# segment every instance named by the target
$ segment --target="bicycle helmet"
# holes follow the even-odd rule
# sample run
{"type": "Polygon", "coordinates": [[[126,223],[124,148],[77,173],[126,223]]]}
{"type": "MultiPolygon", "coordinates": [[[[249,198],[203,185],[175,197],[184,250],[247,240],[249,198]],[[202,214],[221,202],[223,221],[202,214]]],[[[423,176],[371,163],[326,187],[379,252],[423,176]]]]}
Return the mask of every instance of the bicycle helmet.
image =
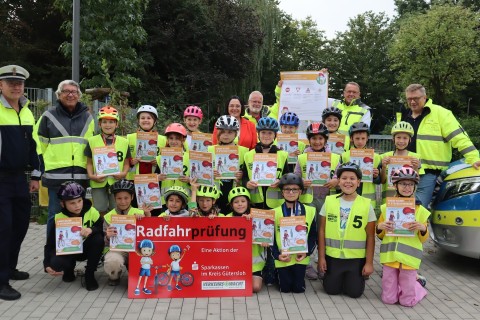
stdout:
{"type": "Polygon", "coordinates": [[[416,185],[417,184],[419,183],[419,175],[413,168],[409,167],[403,167],[394,172],[391,179],[392,179],[392,183],[395,184],[403,180],[409,180],[414,181],[416,185]]]}
{"type": "Polygon", "coordinates": [[[138,245],[139,250],[140,249],[145,248],[149,248],[154,249],[155,247],[153,241],[152,241],[149,239],[145,239],[141,241],[140,242],[138,245]]]}
{"type": "Polygon", "coordinates": [[[184,113],[184,117],[191,116],[199,118],[201,121],[203,117],[203,113],[201,109],[197,106],[189,106],[185,109],[184,113]]]}
{"type": "Polygon", "coordinates": [[[111,106],[103,106],[99,111],[98,116],[98,120],[103,119],[109,119],[119,121],[119,115],[117,109],[111,106]]]}
{"type": "Polygon", "coordinates": [[[315,135],[319,134],[325,137],[325,139],[328,139],[329,133],[328,128],[323,123],[315,122],[313,123],[312,123],[307,127],[306,132],[307,138],[309,139],[315,135]]]}
{"type": "Polygon", "coordinates": [[[171,187],[165,191],[164,196],[165,202],[167,202],[170,195],[177,195],[181,197],[187,205],[189,197],[187,192],[183,187],[179,186],[173,186],[171,187]]]}
{"type": "Polygon", "coordinates": [[[67,200],[71,200],[79,198],[81,198],[85,199],[86,192],[84,188],[79,184],[76,182],[72,181],[69,181],[62,183],[59,190],[57,194],[58,199],[62,201],[67,200]]]}
{"type": "Polygon", "coordinates": [[[414,130],[411,124],[405,121],[402,121],[397,123],[392,127],[391,131],[391,135],[394,136],[398,133],[405,133],[409,135],[411,138],[414,134],[414,130]]]}
{"type": "Polygon", "coordinates": [[[238,120],[234,117],[229,115],[223,115],[217,119],[215,126],[217,129],[221,129],[239,131],[240,127],[238,120]]]}
{"type": "Polygon", "coordinates": [[[368,136],[370,134],[370,130],[368,125],[366,123],[362,122],[355,122],[357,123],[353,123],[349,129],[349,136],[352,137],[353,133],[360,132],[367,132],[368,136]]]}
{"type": "Polygon", "coordinates": [[[217,186],[205,186],[203,185],[199,187],[197,191],[197,196],[207,197],[215,199],[215,200],[219,198],[220,197],[220,193],[216,187],[217,186]]]}
{"type": "Polygon", "coordinates": [[[244,187],[236,187],[231,189],[228,195],[228,202],[231,203],[233,199],[239,196],[244,196],[248,198],[248,199],[252,199],[250,197],[250,192],[244,187]]]}
{"type": "Polygon", "coordinates": [[[354,172],[359,180],[363,179],[362,178],[362,173],[359,166],[356,164],[351,162],[347,162],[340,165],[337,170],[337,177],[340,177],[342,173],[347,171],[354,172]]]}
{"type": "Polygon", "coordinates": [[[187,137],[187,133],[186,129],[182,124],[178,123],[171,123],[170,126],[169,124],[165,130],[165,135],[167,135],[170,133],[177,133],[185,137],[187,137]]]}
{"type": "Polygon", "coordinates": [[[267,130],[275,132],[275,133],[279,131],[279,125],[277,120],[273,118],[267,117],[263,117],[258,120],[258,122],[256,128],[257,131],[267,130]]]}
{"type": "Polygon", "coordinates": [[[171,254],[173,252],[177,252],[181,253],[182,252],[182,248],[181,250],[180,246],[176,245],[171,245],[168,250],[168,254],[171,254]]]}
{"type": "Polygon", "coordinates": [[[278,186],[281,190],[286,185],[291,185],[289,184],[298,185],[302,191],[304,189],[304,185],[303,180],[301,176],[294,173],[287,173],[280,178],[280,181],[278,186]]]}
{"type": "Polygon", "coordinates": [[[135,194],[135,187],[133,182],[123,179],[122,180],[116,181],[110,188],[111,193],[115,195],[116,194],[121,191],[125,191],[133,195],[135,194]]]}
{"type": "Polygon", "coordinates": [[[143,105],[139,107],[136,114],[138,120],[140,114],[143,112],[147,112],[153,114],[155,118],[155,120],[158,119],[158,113],[155,107],[154,107],[150,105],[143,105]]]}
{"type": "Polygon", "coordinates": [[[299,117],[293,112],[285,112],[280,118],[280,125],[286,125],[299,127],[299,117]]]}
{"type": "Polygon", "coordinates": [[[331,115],[336,116],[340,121],[342,118],[342,110],[336,107],[327,107],[329,108],[325,108],[322,113],[322,121],[325,122],[325,119],[331,115]]]}

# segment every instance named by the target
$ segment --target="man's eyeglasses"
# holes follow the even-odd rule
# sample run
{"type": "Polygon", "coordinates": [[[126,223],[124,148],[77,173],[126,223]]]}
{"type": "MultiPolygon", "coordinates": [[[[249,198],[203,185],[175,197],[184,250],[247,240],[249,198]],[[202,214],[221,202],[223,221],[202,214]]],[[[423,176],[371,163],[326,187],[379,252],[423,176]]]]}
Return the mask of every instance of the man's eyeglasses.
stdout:
{"type": "Polygon", "coordinates": [[[75,96],[78,95],[78,91],[74,90],[63,90],[60,92],[68,96],[69,95],[75,96]]]}
{"type": "Polygon", "coordinates": [[[404,182],[400,182],[397,184],[403,187],[414,187],[415,185],[415,183],[408,183],[404,182]]]}
{"type": "Polygon", "coordinates": [[[288,193],[296,194],[298,193],[302,190],[298,188],[286,188],[281,190],[283,191],[281,192],[288,193]]]}
{"type": "Polygon", "coordinates": [[[413,101],[417,103],[424,97],[422,96],[420,97],[408,97],[406,98],[407,102],[411,102],[413,101]]]}

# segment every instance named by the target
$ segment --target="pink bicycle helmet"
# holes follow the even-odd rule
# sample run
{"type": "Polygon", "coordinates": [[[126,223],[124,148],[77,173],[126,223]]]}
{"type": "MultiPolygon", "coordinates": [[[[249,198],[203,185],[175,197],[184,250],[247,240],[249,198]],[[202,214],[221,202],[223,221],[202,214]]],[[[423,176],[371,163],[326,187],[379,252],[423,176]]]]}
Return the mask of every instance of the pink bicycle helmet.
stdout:
{"type": "Polygon", "coordinates": [[[415,184],[419,184],[419,176],[418,174],[413,168],[404,166],[398,170],[395,171],[392,176],[392,183],[394,184],[400,181],[405,180],[411,180],[415,182],[415,184]]]}
{"type": "Polygon", "coordinates": [[[191,116],[198,117],[201,121],[203,118],[203,113],[200,107],[196,106],[189,106],[185,109],[184,113],[184,117],[191,116]]]}

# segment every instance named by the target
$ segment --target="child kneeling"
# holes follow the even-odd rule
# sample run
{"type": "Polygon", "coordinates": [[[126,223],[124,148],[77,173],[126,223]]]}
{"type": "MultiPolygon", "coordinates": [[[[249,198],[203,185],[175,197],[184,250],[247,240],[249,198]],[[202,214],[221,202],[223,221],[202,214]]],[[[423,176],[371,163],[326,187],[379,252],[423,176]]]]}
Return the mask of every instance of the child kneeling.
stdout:
{"type": "Polygon", "coordinates": [[[62,184],[57,194],[63,211],[55,215],[55,221],[61,218],[65,218],[82,217],[82,227],[79,234],[84,238],[83,247],[83,253],[79,254],[63,255],[56,255],[56,227],[52,228],[47,237],[47,242],[44,249],[44,268],[46,272],[53,276],[57,276],[62,275],[63,282],[73,282],[75,279],[75,273],[74,269],[77,261],[87,260],[85,272],[85,279],[86,289],[90,291],[98,289],[98,284],[94,276],[94,273],[101,258],[104,247],[103,232],[102,228],[103,220],[98,212],[92,205],[91,201],[85,198],[86,193],[84,188],[79,184],[73,181],[69,181],[62,184]]]}

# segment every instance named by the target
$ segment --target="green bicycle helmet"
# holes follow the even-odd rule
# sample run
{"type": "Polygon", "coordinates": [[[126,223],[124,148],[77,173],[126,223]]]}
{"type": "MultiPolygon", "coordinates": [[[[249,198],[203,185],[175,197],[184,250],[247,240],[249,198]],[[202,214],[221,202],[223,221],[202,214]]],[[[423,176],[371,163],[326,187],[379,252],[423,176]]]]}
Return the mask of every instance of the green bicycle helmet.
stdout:
{"type": "Polygon", "coordinates": [[[216,187],[217,186],[203,186],[203,185],[199,187],[197,191],[197,196],[207,197],[215,199],[217,199],[220,197],[220,193],[216,187]]]}
{"type": "Polygon", "coordinates": [[[414,134],[414,129],[411,124],[405,121],[402,121],[397,123],[392,127],[391,131],[391,135],[394,136],[398,133],[405,133],[409,135],[411,138],[414,134]]]}
{"type": "Polygon", "coordinates": [[[236,187],[231,189],[228,195],[228,202],[231,203],[233,199],[239,196],[244,196],[248,198],[250,201],[250,192],[244,187],[236,187]]]}
{"type": "Polygon", "coordinates": [[[179,186],[173,186],[171,187],[165,191],[164,196],[165,202],[167,202],[170,195],[177,195],[181,197],[187,205],[189,197],[187,192],[183,187],[179,186]]]}

